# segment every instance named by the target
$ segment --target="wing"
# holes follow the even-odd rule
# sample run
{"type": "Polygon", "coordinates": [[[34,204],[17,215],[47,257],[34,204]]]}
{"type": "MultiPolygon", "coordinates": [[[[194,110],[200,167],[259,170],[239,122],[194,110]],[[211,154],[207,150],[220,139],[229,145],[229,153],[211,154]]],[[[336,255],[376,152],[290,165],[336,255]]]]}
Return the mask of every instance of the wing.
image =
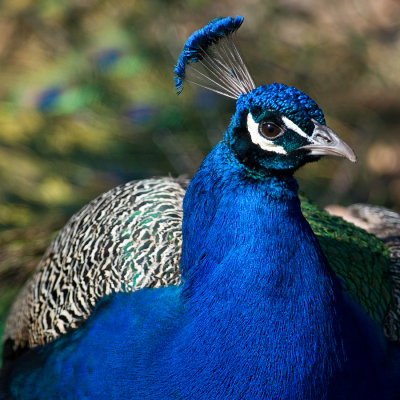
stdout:
{"type": "Polygon", "coordinates": [[[145,287],[157,287],[178,284],[180,278],[179,265],[181,246],[182,201],[187,185],[186,181],[169,178],[134,181],[110,190],[91,202],[72,217],[49,247],[33,275],[27,282],[13,305],[6,323],[4,338],[4,359],[8,358],[26,348],[44,344],[77,327],[87,319],[99,299],[114,292],[132,292],[145,287]]]}
{"type": "Polygon", "coordinates": [[[389,247],[391,288],[391,300],[388,311],[385,316],[384,327],[386,336],[391,340],[396,341],[400,341],[400,215],[397,213],[382,207],[368,205],[366,204],[355,204],[345,208],[336,206],[332,206],[327,210],[334,214],[338,215],[373,234],[384,242],[389,247]]]}
{"type": "Polygon", "coordinates": [[[317,237],[330,264],[342,281],[343,286],[349,293],[364,309],[376,323],[383,325],[392,297],[392,286],[390,269],[392,264],[389,255],[391,250],[379,238],[363,229],[354,225],[317,207],[305,198],[302,198],[302,210],[317,237]]]}

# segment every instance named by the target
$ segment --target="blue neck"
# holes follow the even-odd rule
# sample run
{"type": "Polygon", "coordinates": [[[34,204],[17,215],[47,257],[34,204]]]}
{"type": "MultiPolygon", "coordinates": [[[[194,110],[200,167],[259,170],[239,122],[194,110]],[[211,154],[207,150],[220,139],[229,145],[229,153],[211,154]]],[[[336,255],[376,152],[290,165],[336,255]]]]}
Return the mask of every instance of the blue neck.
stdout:
{"type": "Polygon", "coordinates": [[[353,316],[348,318],[350,305],[342,292],[340,284],[324,256],[317,240],[301,212],[296,180],[291,176],[267,177],[262,180],[249,177],[241,165],[234,161],[225,144],[220,143],[208,156],[188,188],[184,201],[183,246],[181,265],[184,283],[183,296],[190,322],[182,332],[181,365],[190,365],[190,370],[183,373],[192,382],[203,381],[191,376],[191,371],[202,371],[205,381],[216,371],[233,387],[239,387],[244,382],[251,382],[242,398],[251,398],[266,386],[272,398],[322,398],[329,385],[336,385],[339,392],[346,384],[338,378],[340,374],[352,373],[370,363],[362,354],[365,343],[358,345],[360,330],[367,330],[362,315],[356,324],[353,316]],[[193,348],[198,353],[205,353],[203,357],[193,358],[193,348]],[[356,360],[355,364],[346,362],[348,358],[356,360]]]}
{"type": "MultiPolygon", "coordinates": [[[[247,169],[236,161],[226,145],[221,141],[205,160],[187,190],[184,201],[183,238],[183,248],[181,266],[187,292],[197,282],[201,283],[209,274],[215,274],[214,266],[225,262],[231,253],[235,252],[247,267],[240,266],[233,263],[232,267],[242,274],[241,280],[253,278],[251,272],[271,282],[275,279],[288,280],[287,274],[291,275],[290,282],[297,272],[304,277],[304,263],[310,264],[314,274],[326,276],[332,285],[336,279],[328,264],[312,231],[301,212],[300,203],[297,193],[298,185],[292,174],[282,174],[278,177],[273,175],[260,177],[249,176],[247,169]],[[253,265],[258,267],[254,271],[250,269],[253,265]]],[[[225,271],[219,271],[221,279],[232,276],[232,268],[227,276],[225,271]]],[[[226,279],[227,283],[231,284],[231,279],[226,279]]]]}

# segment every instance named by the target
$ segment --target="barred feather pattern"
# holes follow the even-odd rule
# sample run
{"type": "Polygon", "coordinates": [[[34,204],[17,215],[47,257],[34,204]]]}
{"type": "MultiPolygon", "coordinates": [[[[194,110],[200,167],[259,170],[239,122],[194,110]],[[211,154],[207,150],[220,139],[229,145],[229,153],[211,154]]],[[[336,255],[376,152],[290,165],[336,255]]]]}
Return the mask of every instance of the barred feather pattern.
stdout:
{"type": "Polygon", "coordinates": [[[113,189],[95,199],[73,216],[49,247],[36,271],[26,284],[13,306],[6,324],[4,339],[12,339],[13,350],[26,347],[33,347],[44,344],[77,327],[88,318],[97,302],[102,296],[117,292],[132,292],[145,287],[151,288],[178,284],[180,279],[179,264],[181,249],[182,202],[187,182],[170,178],[163,178],[131,182],[113,189]]]}

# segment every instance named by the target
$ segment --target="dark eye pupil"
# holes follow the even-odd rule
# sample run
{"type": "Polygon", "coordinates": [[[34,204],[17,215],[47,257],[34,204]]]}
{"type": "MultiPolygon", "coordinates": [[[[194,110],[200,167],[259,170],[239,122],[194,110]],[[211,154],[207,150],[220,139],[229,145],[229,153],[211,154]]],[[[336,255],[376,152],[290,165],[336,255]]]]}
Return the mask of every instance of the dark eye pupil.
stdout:
{"type": "Polygon", "coordinates": [[[261,129],[261,134],[270,139],[272,139],[279,135],[281,132],[281,128],[276,125],[276,124],[269,122],[264,122],[266,123],[262,123],[260,127],[261,129]]]}

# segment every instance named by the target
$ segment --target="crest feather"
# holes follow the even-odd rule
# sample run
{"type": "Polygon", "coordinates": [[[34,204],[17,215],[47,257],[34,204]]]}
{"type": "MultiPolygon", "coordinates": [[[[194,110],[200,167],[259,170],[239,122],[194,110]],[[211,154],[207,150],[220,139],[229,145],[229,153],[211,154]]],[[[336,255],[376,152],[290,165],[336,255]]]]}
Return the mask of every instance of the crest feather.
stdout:
{"type": "Polygon", "coordinates": [[[188,81],[228,97],[236,99],[241,94],[247,93],[254,89],[255,85],[238,51],[234,41],[233,34],[241,25],[244,19],[240,15],[234,18],[230,17],[213,19],[206,26],[195,32],[190,36],[185,44],[174,71],[175,75],[175,87],[178,95],[183,89],[183,83],[188,74],[188,81]],[[197,63],[196,68],[192,65],[197,63]]]}

